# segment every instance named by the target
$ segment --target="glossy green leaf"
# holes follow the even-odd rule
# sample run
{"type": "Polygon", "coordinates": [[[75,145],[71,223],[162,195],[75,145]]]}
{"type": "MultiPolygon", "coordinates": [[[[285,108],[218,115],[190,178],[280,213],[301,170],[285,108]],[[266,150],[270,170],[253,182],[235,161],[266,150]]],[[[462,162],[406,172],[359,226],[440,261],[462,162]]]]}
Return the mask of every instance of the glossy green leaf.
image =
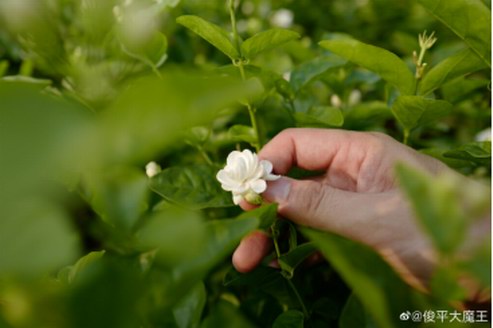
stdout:
{"type": "Polygon", "coordinates": [[[430,175],[403,165],[399,165],[396,169],[400,184],[402,188],[411,202],[414,211],[421,225],[431,238],[434,245],[439,251],[445,254],[450,254],[455,250],[459,248],[465,237],[465,229],[467,225],[467,220],[464,211],[459,204],[459,196],[457,189],[460,182],[447,175],[436,178],[432,178],[430,175]]]}
{"type": "Polygon", "coordinates": [[[419,94],[426,95],[443,85],[443,84],[456,78],[482,69],[487,67],[483,61],[470,49],[467,49],[447,58],[434,67],[428,72],[427,72],[422,80],[419,84],[419,94]]]}
{"type": "Polygon", "coordinates": [[[166,61],[167,57],[168,42],[166,36],[162,33],[157,31],[143,44],[134,45],[130,44],[123,44],[123,50],[129,55],[137,59],[154,68],[158,68],[166,61]]]}
{"type": "Polygon", "coordinates": [[[281,256],[278,260],[281,269],[287,273],[289,277],[293,277],[295,269],[306,259],[311,255],[317,250],[316,246],[312,243],[309,242],[298,246],[286,253],[281,256]]]}
{"type": "Polygon", "coordinates": [[[204,285],[201,281],[196,287],[192,289],[190,293],[180,300],[173,308],[173,314],[178,328],[195,328],[199,327],[201,319],[202,313],[204,309],[206,302],[207,295],[206,290],[204,285]]]}
{"type": "Polygon", "coordinates": [[[241,51],[243,56],[248,59],[252,59],[260,53],[266,51],[273,49],[285,43],[300,37],[298,33],[289,30],[283,29],[271,29],[269,30],[263,31],[256,34],[243,42],[241,46],[241,51]]]}
{"type": "Polygon", "coordinates": [[[346,64],[347,60],[335,55],[327,55],[322,57],[318,57],[310,61],[304,63],[294,69],[291,73],[289,81],[292,87],[295,91],[299,91],[301,88],[329,70],[333,68],[340,67],[346,64]]]}
{"type": "Polygon", "coordinates": [[[399,314],[408,309],[420,308],[423,298],[400,278],[379,255],[369,248],[363,245],[334,234],[303,228],[302,233],[317,246],[332,266],[350,287],[368,312],[375,320],[379,327],[390,328],[400,325],[399,314]]]}
{"type": "Polygon", "coordinates": [[[433,123],[449,114],[452,108],[451,104],[443,100],[430,99],[419,96],[399,96],[393,104],[392,107],[392,112],[402,126],[409,131],[421,125],[433,123]]]}
{"type": "Polygon", "coordinates": [[[294,115],[298,127],[337,127],[342,126],[344,122],[344,118],[342,113],[340,109],[334,107],[326,106],[313,106],[309,107],[307,111],[298,111],[298,107],[294,115]]]}
{"type": "Polygon", "coordinates": [[[489,167],[491,164],[491,142],[475,142],[466,144],[459,147],[445,152],[443,155],[448,158],[458,159],[465,160],[472,162],[478,165],[481,165],[489,167]]]}
{"type": "Polygon", "coordinates": [[[258,142],[257,137],[255,132],[251,126],[242,125],[236,124],[238,125],[234,125],[228,129],[228,137],[234,142],[246,142],[252,145],[254,145],[258,142]]]}
{"type": "Polygon", "coordinates": [[[295,310],[288,310],[277,317],[273,324],[272,328],[303,328],[304,326],[304,315],[302,312],[295,310]]]}
{"type": "Polygon", "coordinates": [[[240,56],[238,51],[229,37],[228,32],[223,29],[215,24],[209,22],[197,16],[191,15],[185,15],[177,18],[177,23],[181,24],[200,36],[215,47],[232,59],[236,59],[240,56]]]}
{"type": "Polygon", "coordinates": [[[221,185],[216,179],[217,169],[207,165],[195,164],[196,165],[174,167],[168,168],[150,179],[150,188],[167,200],[179,205],[194,209],[198,209],[216,207],[224,207],[233,206],[231,194],[221,189],[221,185]]]}
{"type": "Polygon", "coordinates": [[[238,216],[238,219],[254,218],[259,220],[259,229],[266,229],[270,227],[275,221],[277,217],[277,211],[278,205],[275,203],[271,204],[263,205],[253,210],[247,211],[238,216]]]}
{"type": "Polygon", "coordinates": [[[439,20],[455,33],[458,36],[487,64],[491,67],[491,13],[487,6],[480,0],[417,0],[439,20]]]}
{"type": "Polygon", "coordinates": [[[396,87],[403,95],[413,94],[415,89],[415,80],[414,76],[405,63],[398,57],[394,54],[384,49],[355,40],[351,39],[343,39],[341,40],[326,40],[319,43],[322,47],[338,55],[379,75],[385,80],[396,87]]]}

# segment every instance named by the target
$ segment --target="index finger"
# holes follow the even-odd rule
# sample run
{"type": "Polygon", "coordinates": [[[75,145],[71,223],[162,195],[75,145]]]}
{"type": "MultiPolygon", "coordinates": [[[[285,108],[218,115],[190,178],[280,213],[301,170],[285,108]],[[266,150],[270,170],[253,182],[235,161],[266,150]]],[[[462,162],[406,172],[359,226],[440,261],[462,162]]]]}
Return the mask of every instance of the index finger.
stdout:
{"type": "Polygon", "coordinates": [[[273,165],[275,174],[285,175],[294,165],[306,170],[324,170],[329,168],[335,160],[339,160],[343,161],[345,165],[359,165],[364,157],[363,147],[353,147],[354,142],[363,140],[362,134],[358,132],[338,130],[303,128],[296,128],[282,131],[263,147],[259,154],[260,158],[269,160],[273,165]]]}

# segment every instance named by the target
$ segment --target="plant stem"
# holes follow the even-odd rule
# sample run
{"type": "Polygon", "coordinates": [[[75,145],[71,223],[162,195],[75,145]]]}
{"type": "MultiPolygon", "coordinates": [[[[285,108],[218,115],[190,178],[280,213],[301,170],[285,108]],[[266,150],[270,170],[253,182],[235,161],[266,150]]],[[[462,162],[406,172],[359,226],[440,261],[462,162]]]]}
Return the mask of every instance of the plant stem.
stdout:
{"type": "Polygon", "coordinates": [[[286,278],[286,280],[288,284],[294,293],[301,307],[304,314],[307,319],[311,316],[310,315],[296,287],[293,282],[289,279],[286,278]]]}
{"type": "Polygon", "coordinates": [[[207,153],[203,148],[203,147],[200,146],[196,148],[198,149],[198,150],[206,162],[207,164],[212,165],[214,164],[210,157],[207,153]]]}
{"type": "MultiPolygon", "coordinates": [[[[295,295],[297,299],[298,303],[299,303],[306,318],[307,318],[311,317],[306,307],[302,298],[293,282],[285,275],[281,273],[281,274],[288,284],[295,295]]],[[[275,225],[271,226],[272,238],[275,250],[276,256],[277,257],[278,261],[281,256],[281,254],[279,246],[277,239],[278,235],[277,234],[274,230],[274,226],[275,225]]]]}
{"type": "Polygon", "coordinates": [[[410,133],[409,129],[407,129],[405,128],[403,132],[404,133],[404,137],[403,142],[405,145],[408,145],[409,137],[410,133]]]}
{"type": "Polygon", "coordinates": [[[233,36],[237,50],[240,51],[240,40],[238,34],[236,23],[235,10],[235,0],[229,0],[229,10],[231,23],[233,34],[233,36]]]}

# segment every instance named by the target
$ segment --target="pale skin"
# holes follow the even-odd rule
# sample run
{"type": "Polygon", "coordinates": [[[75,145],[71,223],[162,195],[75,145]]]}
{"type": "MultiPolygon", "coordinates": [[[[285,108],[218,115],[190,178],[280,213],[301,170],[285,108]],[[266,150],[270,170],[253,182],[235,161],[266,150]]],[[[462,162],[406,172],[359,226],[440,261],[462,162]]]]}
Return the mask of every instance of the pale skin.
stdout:
{"type": "MultiPolygon", "coordinates": [[[[280,180],[270,182],[266,191],[262,195],[265,201],[278,203],[279,215],[298,224],[326,231],[330,231],[360,242],[373,248],[399,272],[404,279],[416,287],[426,289],[426,285],[436,262],[436,256],[429,240],[421,230],[414,216],[413,210],[398,186],[394,171],[395,164],[401,162],[434,175],[452,170],[438,160],[422,154],[381,133],[320,129],[288,129],[279,134],[263,147],[258,157],[273,162],[274,173],[284,175],[280,180]],[[296,180],[284,176],[293,166],[312,171],[323,171],[323,175],[301,180],[296,180]]],[[[238,271],[245,272],[253,270],[271,250],[271,241],[266,233],[257,231],[243,239],[233,255],[233,264],[238,271]]],[[[475,233],[474,240],[487,238],[489,230],[489,218],[475,233]]],[[[240,205],[245,211],[255,207],[243,201],[240,205]]]]}

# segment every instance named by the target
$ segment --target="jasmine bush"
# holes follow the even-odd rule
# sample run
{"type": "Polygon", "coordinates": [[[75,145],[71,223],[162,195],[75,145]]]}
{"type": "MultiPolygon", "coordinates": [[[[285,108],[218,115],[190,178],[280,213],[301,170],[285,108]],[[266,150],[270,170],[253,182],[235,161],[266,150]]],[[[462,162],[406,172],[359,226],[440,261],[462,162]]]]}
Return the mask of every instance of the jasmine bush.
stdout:
{"type": "MultiPolygon", "coordinates": [[[[490,289],[491,244],[479,244],[466,260],[457,255],[470,225],[490,209],[491,146],[490,142],[491,2],[478,0],[367,0],[301,1],[279,0],[207,1],[185,0],[2,0],[0,10],[0,327],[339,327],[462,326],[468,322],[488,326],[489,311],[459,306],[471,298],[458,280],[463,274],[474,278],[486,290],[490,289]],[[397,174],[403,189],[439,255],[439,263],[426,292],[411,287],[371,249],[333,234],[302,228],[277,217],[276,204],[266,204],[253,211],[242,212],[217,180],[235,192],[235,203],[248,194],[220,172],[230,151],[248,149],[256,152],[273,136],[287,127],[314,127],[383,132],[422,152],[435,157],[471,179],[469,184],[444,176],[434,178],[403,165],[397,174]],[[258,269],[243,275],[232,268],[230,256],[242,237],[259,228],[271,232],[276,248],[258,269]],[[309,266],[303,261],[319,250],[327,261],[309,266]],[[266,265],[275,258],[281,268],[266,265]]],[[[264,180],[273,180],[272,164],[258,163],[250,168],[263,177],[250,183],[254,196],[265,190],[264,180]]],[[[314,174],[296,168],[289,174],[295,178],[314,174]]]]}

